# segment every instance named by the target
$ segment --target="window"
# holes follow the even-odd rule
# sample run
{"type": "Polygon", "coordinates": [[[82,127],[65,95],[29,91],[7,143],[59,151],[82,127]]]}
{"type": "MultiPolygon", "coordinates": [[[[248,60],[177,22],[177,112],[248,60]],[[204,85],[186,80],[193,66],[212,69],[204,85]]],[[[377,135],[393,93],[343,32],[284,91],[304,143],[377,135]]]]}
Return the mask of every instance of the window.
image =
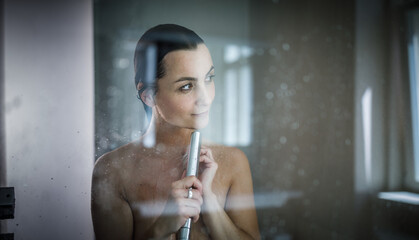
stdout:
{"type": "Polygon", "coordinates": [[[413,9],[408,14],[408,47],[409,69],[410,86],[411,106],[412,120],[413,154],[414,164],[413,169],[414,173],[411,173],[414,177],[415,182],[419,182],[419,68],[418,70],[419,62],[419,9],[413,9]]]}
{"type": "Polygon", "coordinates": [[[252,76],[251,69],[246,59],[251,56],[253,52],[252,49],[246,46],[227,45],[225,49],[224,59],[227,69],[224,76],[225,86],[225,100],[224,117],[225,125],[223,141],[226,145],[247,146],[251,143],[252,121],[251,123],[252,105],[252,76]]]}

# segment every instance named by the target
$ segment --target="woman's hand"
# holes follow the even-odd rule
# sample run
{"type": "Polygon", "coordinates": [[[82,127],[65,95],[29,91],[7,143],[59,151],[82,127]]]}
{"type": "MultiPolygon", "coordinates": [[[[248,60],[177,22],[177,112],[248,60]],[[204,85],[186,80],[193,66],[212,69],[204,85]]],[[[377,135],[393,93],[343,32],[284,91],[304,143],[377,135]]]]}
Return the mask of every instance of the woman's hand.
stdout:
{"type": "Polygon", "coordinates": [[[192,218],[194,222],[198,221],[201,210],[201,206],[203,202],[202,195],[202,184],[197,178],[193,176],[189,176],[182,179],[178,181],[172,183],[171,193],[161,216],[158,220],[159,230],[167,233],[163,235],[169,235],[176,232],[184,225],[188,218],[192,218]],[[192,198],[188,198],[188,191],[192,186],[192,198]]]}
{"type": "Polygon", "coordinates": [[[215,161],[213,157],[211,149],[207,147],[203,146],[201,146],[200,159],[199,169],[200,169],[199,177],[201,181],[202,185],[203,192],[203,196],[213,194],[212,189],[212,185],[214,178],[216,172],[218,168],[218,164],[215,161]]]}

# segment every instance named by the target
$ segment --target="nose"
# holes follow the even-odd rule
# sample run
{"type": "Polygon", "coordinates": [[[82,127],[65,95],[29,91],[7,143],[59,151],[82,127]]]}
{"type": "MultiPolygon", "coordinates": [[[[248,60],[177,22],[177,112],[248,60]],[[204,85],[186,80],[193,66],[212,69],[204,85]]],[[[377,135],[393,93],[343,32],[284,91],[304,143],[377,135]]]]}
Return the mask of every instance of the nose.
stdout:
{"type": "Polygon", "coordinates": [[[212,86],[209,86],[204,83],[200,84],[198,84],[196,94],[196,101],[195,103],[197,107],[206,107],[210,105],[212,101],[212,86]]]}

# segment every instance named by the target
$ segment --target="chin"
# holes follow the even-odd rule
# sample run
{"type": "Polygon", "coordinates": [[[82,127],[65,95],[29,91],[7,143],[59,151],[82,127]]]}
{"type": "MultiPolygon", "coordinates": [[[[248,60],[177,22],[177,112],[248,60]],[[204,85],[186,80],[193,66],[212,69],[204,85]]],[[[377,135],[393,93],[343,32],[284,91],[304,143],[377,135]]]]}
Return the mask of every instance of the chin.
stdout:
{"type": "Polygon", "coordinates": [[[197,130],[205,128],[208,124],[209,120],[207,119],[203,119],[199,121],[195,121],[192,125],[193,127],[191,128],[195,129],[199,129],[197,130]]]}
{"type": "Polygon", "coordinates": [[[209,124],[205,123],[207,124],[197,124],[194,126],[194,130],[195,129],[199,130],[204,128],[209,124]]]}

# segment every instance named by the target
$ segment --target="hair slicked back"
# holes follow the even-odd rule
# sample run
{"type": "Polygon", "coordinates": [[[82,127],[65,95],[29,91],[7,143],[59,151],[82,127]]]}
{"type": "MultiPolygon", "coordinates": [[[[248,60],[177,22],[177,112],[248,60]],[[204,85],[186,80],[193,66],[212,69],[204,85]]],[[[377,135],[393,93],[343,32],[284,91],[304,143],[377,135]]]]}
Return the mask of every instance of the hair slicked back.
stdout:
{"type": "MultiPolygon", "coordinates": [[[[137,87],[140,82],[144,85],[138,92],[138,96],[141,100],[141,93],[147,88],[154,88],[157,92],[157,79],[158,79],[164,76],[165,72],[163,59],[170,52],[178,50],[187,50],[196,49],[198,45],[205,42],[193,31],[183,26],[173,24],[161,24],[147,30],[139,40],[136,46],[134,57],[135,85],[137,87]]],[[[151,117],[151,108],[143,102],[144,107],[149,121],[151,117]]]]}

